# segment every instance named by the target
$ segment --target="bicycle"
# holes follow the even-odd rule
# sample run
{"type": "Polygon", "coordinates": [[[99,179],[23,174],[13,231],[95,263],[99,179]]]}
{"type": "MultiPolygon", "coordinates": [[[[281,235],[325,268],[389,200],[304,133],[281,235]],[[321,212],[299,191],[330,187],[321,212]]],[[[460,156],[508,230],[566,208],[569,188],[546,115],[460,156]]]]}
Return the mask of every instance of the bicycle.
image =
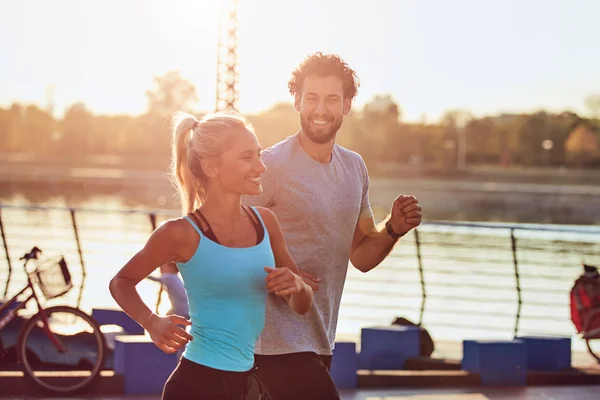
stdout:
{"type": "MultiPolygon", "coordinates": [[[[15,357],[27,379],[34,383],[42,391],[52,394],[71,394],[83,392],[90,388],[104,367],[106,347],[105,339],[97,322],[89,315],[78,308],[62,305],[44,308],[40,302],[36,289],[48,300],[62,296],[72,288],[71,275],[63,256],[59,256],[40,263],[38,256],[42,252],[38,247],[34,247],[21,258],[27,278],[27,285],[8,301],[0,307],[0,332],[4,333],[10,327],[10,323],[23,325],[12,330],[19,333],[14,341],[15,357]],[[16,315],[32,300],[37,304],[37,313],[28,319],[16,315]],[[18,303],[17,298],[29,289],[32,291],[24,301],[18,303]],[[35,259],[37,265],[33,271],[28,271],[28,264],[35,259]],[[86,328],[74,335],[77,328],[86,328]],[[67,316],[67,321],[63,320],[60,316],[67,316]]],[[[7,338],[10,343],[11,334],[0,336],[0,354],[7,355],[7,338]]]]}

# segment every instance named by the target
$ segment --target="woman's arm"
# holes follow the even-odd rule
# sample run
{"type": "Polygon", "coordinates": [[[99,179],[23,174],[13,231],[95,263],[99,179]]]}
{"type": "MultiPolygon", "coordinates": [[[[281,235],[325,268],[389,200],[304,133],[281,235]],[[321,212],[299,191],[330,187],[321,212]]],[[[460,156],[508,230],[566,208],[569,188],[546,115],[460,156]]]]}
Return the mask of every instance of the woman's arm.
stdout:
{"type": "Polygon", "coordinates": [[[142,300],[136,289],[137,284],[162,265],[171,262],[184,261],[181,249],[184,247],[185,237],[184,220],[174,220],[167,222],[154,231],[143,248],[131,258],[111,280],[109,285],[109,289],[113,298],[122,309],[126,313],[148,331],[155,344],[162,350],[168,353],[174,352],[185,345],[192,337],[185,330],[177,325],[190,325],[189,321],[182,317],[174,315],[166,317],[161,317],[155,314],[151,310],[142,300]]]}
{"type": "Polygon", "coordinates": [[[312,288],[303,280],[299,270],[292,258],[287,248],[282,230],[275,214],[269,209],[261,207],[257,207],[269,233],[271,245],[274,255],[276,265],[275,269],[265,266],[265,270],[268,274],[266,279],[268,291],[284,298],[295,312],[302,315],[307,313],[312,306],[313,294],[312,288]]]}

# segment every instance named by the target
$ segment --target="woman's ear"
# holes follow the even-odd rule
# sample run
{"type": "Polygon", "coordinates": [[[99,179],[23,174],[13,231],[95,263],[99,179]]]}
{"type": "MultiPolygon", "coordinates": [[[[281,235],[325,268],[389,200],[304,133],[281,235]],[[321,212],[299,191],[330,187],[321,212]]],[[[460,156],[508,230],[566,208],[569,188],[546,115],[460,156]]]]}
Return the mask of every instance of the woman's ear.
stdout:
{"type": "Polygon", "coordinates": [[[216,178],[218,175],[218,169],[217,165],[214,160],[210,159],[204,159],[200,161],[201,163],[201,167],[204,174],[209,178],[216,178]]]}

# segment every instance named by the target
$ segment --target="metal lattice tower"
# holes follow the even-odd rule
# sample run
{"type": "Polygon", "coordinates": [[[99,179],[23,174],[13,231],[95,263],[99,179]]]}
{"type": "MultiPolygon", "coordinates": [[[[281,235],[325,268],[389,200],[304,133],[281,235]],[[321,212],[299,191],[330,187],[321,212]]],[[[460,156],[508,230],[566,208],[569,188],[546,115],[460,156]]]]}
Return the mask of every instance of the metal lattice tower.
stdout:
{"type": "Polygon", "coordinates": [[[237,30],[238,0],[226,0],[225,4],[226,8],[220,17],[219,24],[219,33],[217,55],[217,76],[216,99],[216,111],[237,110],[238,91],[237,86],[238,82],[237,59],[237,30]]]}

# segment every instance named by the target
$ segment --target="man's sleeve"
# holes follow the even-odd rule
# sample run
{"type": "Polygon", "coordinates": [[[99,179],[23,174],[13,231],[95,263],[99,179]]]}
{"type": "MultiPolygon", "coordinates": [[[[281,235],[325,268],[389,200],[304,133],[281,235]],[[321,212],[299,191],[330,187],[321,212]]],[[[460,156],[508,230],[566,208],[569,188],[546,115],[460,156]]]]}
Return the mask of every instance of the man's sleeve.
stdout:
{"type": "Polygon", "coordinates": [[[360,161],[360,169],[362,174],[363,190],[359,219],[365,219],[372,218],[373,214],[370,202],[369,195],[369,191],[370,181],[366,165],[361,156],[360,161]]]}
{"type": "Polygon", "coordinates": [[[267,169],[261,176],[262,194],[254,196],[246,195],[242,196],[242,204],[249,206],[255,206],[270,207],[274,205],[276,186],[276,166],[271,153],[263,152],[262,160],[267,169]]]}

